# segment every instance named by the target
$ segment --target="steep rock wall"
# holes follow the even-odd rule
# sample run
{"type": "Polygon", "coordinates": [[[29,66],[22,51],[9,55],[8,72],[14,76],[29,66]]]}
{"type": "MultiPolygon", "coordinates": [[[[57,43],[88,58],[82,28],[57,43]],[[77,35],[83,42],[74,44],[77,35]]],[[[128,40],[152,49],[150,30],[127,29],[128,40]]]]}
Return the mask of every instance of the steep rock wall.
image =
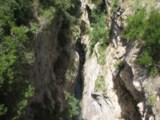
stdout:
{"type": "Polygon", "coordinates": [[[87,0],[84,1],[81,1],[81,6],[80,6],[82,15],[78,19],[77,24],[69,27],[63,22],[64,18],[60,14],[52,23],[52,24],[38,33],[35,39],[35,52],[36,60],[34,64],[32,79],[36,92],[35,96],[33,96],[26,110],[25,120],[45,120],[47,116],[47,120],[58,120],[58,115],[61,115],[66,106],[66,102],[64,99],[64,91],[67,91],[71,93],[75,93],[75,97],[80,100],[81,114],[77,117],[84,120],[123,120],[121,119],[130,120],[158,120],[160,116],[159,113],[159,86],[160,84],[158,76],[154,78],[148,77],[146,70],[136,63],[137,58],[141,49],[141,43],[137,40],[133,46],[129,41],[123,41],[120,36],[122,31],[126,24],[125,21],[128,15],[134,13],[134,9],[130,1],[122,1],[117,5],[115,5],[115,11],[112,10],[113,1],[109,0],[105,0],[107,14],[106,15],[106,19],[109,24],[105,26],[109,29],[109,43],[104,53],[105,60],[105,64],[100,64],[98,61],[99,52],[98,51],[98,41],[95,46],[92,54],[90,56],[90,44],[91,40],[90,35],[83,26],[88,26],[89,31],[92,30],[90,18],[91,12],[95,7],[96,5],[87,0]],[[99,81],[99,75],[104,81],[99,83],[104,86],[99,88],[101,90],[96,90],[97,86],[96,82],[99,81]],[[77,35],[69,34],[76,31],[77,35]],[[154,103],[151,106],[150,102],[154,103]],[[70,40],[74,38],[74,41],[70,40]],[[67,37],[65,37],[67,33],[67,37]]]}
{"type": "MultiPolygon", "coordinates": [[[[159,77],[156,78],[148,77],[147,72],[144,68],[137,64],[136,60],[140,52],[142,45],[140,41],[136,40],[133,46],[129,41],[125,41],[120,38],[121,33],[126,24],[125,21],[128,16],[134,13],[134,8],[130,1],[123,1],[119,3],[116,7],[114,12],[111,12],[111,5],[113,1],[106,0],[106,7],[108,15],[106,15],[109,20],[109,28],[110,32],[109,36],[110,42],[105,52],[105,60],[106,64],[102,65],[98,63],[97,50],[98,42],[92,55],[86,54],[86,61],[84,65],[84,73],[83,71],[84,79],[84,86],[83,97],[81,107],[82,105],[82,118],[85,120],[118,120],[122,119],[129,120],[145,120],[149,119],[153,120],[154,119],[158,120],[159,116],[156,105],[159,103],[158,98],[158,90],[159,83],[158,81],[159,77]],[[100,83],[106,85],[102,88],[106,91],[98,91],[100,92],[95,91],[96,85],[96,81],[98,81],[98,76],[100,75],[104,76],[105,83],[100,83]],[[152,90],[149,88],[154,84],[155,88],[152,90]],[[154,105],[149,104],[153,99],[154,105]],[[155,83],[152,82],[155,80],[155,83]]],[[[86,50],[89,54],[89,45],[90,39],[85,34],[82,40],[86,45],[86,50]]],[[[89,12],[85,11],[85,12],[82,18],[85,16],[86,23],[90,24],[89,18],[88,16],[89,12]]],[[[89,6],[92,11],[92,4],[86,2],[84,6],[89,6]]]]}
{"type": "Polygon", "coordinates": [[[64,111],[66,107],[66,101],[64,98],[64,94],[65,90],[67,92],[74,93],[75,80],[78,73],[79,56],[77,51],[76,53],[76,39],[74,43],[69,39],[72,33],[70,31],[66,37],[66,32],[70,30],[70,26],[65,24],[63,15],[58,15],[49,26],[43,29],[36,35],[34,43],[35,47],[35,58],[36,58],[31,78],[35,87],[35,94],[31,99],[27,108],[26,109],[26,114],[24,118],[26,120],[43,120],[47,119],[50,120],[54,120],[59,119],[60,113],[64,111]]]}

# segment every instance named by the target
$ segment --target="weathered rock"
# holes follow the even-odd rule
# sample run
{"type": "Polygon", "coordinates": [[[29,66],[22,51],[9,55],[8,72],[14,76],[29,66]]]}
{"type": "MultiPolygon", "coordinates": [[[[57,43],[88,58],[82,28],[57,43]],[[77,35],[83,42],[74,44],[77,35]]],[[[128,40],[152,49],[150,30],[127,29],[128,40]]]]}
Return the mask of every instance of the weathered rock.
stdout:
{"type": "Polygon", "coordinates": [[[88,0],[81,1],[82,3],[81,10],[82,14],[77,23],[77,25],[70,26],[70,28],[63,27],[62,16],[60,16],[47,28],[38,33],[35,39],[35,49],[36,59],[33,70],[32,80],[36,90],[35,96],[30,100],[29,105],[26,110],[26,115],[25,120],[45,120],[48,116],[48,120],[52,120],[64,110],[66,106],[66,102],[64,99],[64,91],[68,91],[75,94],[75,97],[80,100],[81,113],[80,117],[84,120],[123,120],[121,119],[130,120],[159,120],[160,116],[160,77],[156,76],[155,78],[148,76],[147,70],[146,70],[136,62],[138,56],[141,50],[142,44],[138,39],[132,46],[128,40],[124,41],[121,38],[121,33],[126,24],[127,17],[135,12],[133,2],[129,0],[122,0],[116,7],[114,12],[112,12],[113,2],[112,0],[106,0],[106,9],[107,13],[106,16],[109,23],[106,25],[109,32],[109,44],[104,52],[105,56],[105,64],[101,65],[98,61],[99,54],[98,51],[99,41],[95,46],[92,54],[90,56],[90,44],[91,40],[89,32],[92,29],[90,24],[90,13],[96,6],[88,0]],[[103,77],[103,86],[102,90],[96,91],[95,90],[99,75],[103,77]],[[65,34],[69,36],[64,38],[65,34]],[[58,111],[49,111],[55,109],[58,111]]]}

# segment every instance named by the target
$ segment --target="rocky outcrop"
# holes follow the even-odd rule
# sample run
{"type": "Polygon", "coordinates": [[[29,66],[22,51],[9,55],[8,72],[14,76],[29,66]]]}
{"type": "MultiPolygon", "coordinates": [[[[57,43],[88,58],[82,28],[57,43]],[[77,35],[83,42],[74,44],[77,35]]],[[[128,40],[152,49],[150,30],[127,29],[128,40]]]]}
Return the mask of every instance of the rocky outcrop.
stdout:
{"type": "MultiPolygon", "coordinates": [[[[134,9],[132,4],[126,4],[130,1],[124,1],[117,5],[114,12],[111,12],[111,8],[112,1],[108,1],[106,0],[106,4],[107,8],[109,23],[110,34],[109,35],[110,43],[107,47],[105,54],[105,60],[106,64],[102,65],[97,62],[96,49],[95,45],[95,54],[94,52],[90,58],[87,53],[86,60],[84,66],[84,70],[83,74],[84,76],[84,88],[82,102],[81,106],[82,108],[82,118],[85,120],[99,120],[97,119],[104,120],[118,120],[122,119],[129,120],[146,120],[151,119],[149,120],[159,119],[159,115],[157,111],[158,99],[159,101],[158,92],[158,87],[155,87],[160,84],[157,83],[159,78],[154,78],[155,84],[153,82],[153,78],[148,77],[147,72],[144,68],[137,64],[136,59],[138,56],[141,49],[142,43],[139,41],[135,41],[134,45],[127,41],[122,40],[120,36],[122,31],[126,24],[125,20],[127,16],[134,13],[134,9]],[[100,83],[105,85],[104,91],[95,92],[96,82],[99,75],[104,76],[105,83],[100,83]],[[151,83],[155,85],[154,90],[151,90],[151,83]],[[149,103],[154,101],[154,106],[149,103]]],[[[87,47],[86,47],[89,52],[89,45],[86,41],[90,40],[85,36],[83,39],[87,47]]],[[[85,3],[89,6],[91,4],[85,3]]]]}
{"type": "MultiPolygon", "coordinates": [[[[71,41],[69,38],[71,36],[66,36],[66,32],[71,29],[71,26],[67,25],[64,23],[64,19],[62,15],[58,15],[60,16],[57,16],[49,27],[43,29],[36,35],[34,44],[35,46],[35,56],[36,58],[31,78],[35,87],[35,94],[31,99],[27,108],[26,109],[26,114],[24,118],[26,120],[45,120],[47,116],[47,120],[55,119],[55,120],[60,118],[56,117],[62,112],[63,112],[66,107],[66,102],[64,99],[64,92],[67,91],[73,93],[74,93],[75,80],[78,72],[79,56],[77,51],[76,53],[76,43],[71,41]]],[[[69,35],[72,35],[71,31],[69,35]]]]}

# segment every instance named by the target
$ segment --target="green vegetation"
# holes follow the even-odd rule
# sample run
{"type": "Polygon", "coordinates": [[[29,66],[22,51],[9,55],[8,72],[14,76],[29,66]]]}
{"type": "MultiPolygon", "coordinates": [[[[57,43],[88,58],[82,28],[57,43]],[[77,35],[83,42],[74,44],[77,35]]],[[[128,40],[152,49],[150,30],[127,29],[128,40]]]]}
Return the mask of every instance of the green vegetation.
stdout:
{"type": "Polygon", "coordinates": [[[74,6],[73,2],[74,4],[75,0],[61,0],[57,1],[53,0],[40,0],[40,1],[42,8],[49,8],[47,7],[54,6],[58,12],[58,10],[65,10],[69,9],[73,4],[74,6]]]}
{"type": "Polygon", "coordinates": [[[156,67],[152,67],[149,74],[150,76],[155,77],[158,73],[158,68],[156,67]]]}
{"type": "Polygon", "coordinates": [[[92,21],[91,25],[93,29],[91,32],[91,36],[90,49],[91,53],[92,53],[95,46],[97,42],[101,42],[99,43],[102,44],[107,45],[108,41],[107,36],[106,21],[106,17],[105,13],[101,12],[103,13],[97,13],[93,11],[92,14],[92,21]]]}
{"type": "Polygon", "coordinates": [[[149,14],[148,12],[148,16],[146,16],[146,11],[143,7],[143,9],[138,10],[134,15],[129,17],[127,23],[128,21],[128,25],[126,28],[123,33],[123,38],[128,39],[132,41],[137,40],[137,39],[142,41],[143,39],[144,45],[143,43],[142,51],[138,58],[138,63],[142,65],[146,68],[147,68],[150,73],[150,75],[154,75],[159,72],[160,54],[159,56],[160,47],[159,49],[160,41],[159,43],[160,33],[160,13],[156,10],[152,10],[149,14]]]}
{"type": "Polygon", "coordinates": [[[157,99],[156,95],[152,95],[149,99],[149,104],[153,107],[155,104],[157,100],[157,99]]]}
{"type": "Polygon", "coordinates": [[[67,92],[65,92],[65,99],[68,103],[67,110],[67,115],[69,119],[71,119],[75,116],[79,115],[79,102],[74,96],[67,92]]]}
{"type": "MultiPolygon", "coordinates": [[[[28,71],[33,67],[34,57],[34,53],[29,51],[33,51],[31,47],[31,43],[37,30],[40,26],[41,21],[46,20],[50,23],[60,14],[63,18],[63,19],[66,24],[75,23],[75,18],[73,17],[75,6],[76,0],[40,0],[36,3],[38,1],[30,0],[1,0],[0,3],[0,99],[0,119],[7,120],[19,120],[24,112],[24,108],[27,106],[29,98],[34,95],[34,88],[30,82],[30,76],[28,71]]],[[[73,108],[73,104],[69,103],[70,109],[72,113],[73,114],[69,116],[76,115],[75,108],[73,108]]],[[[71,100],[76,104],[72,97],[66,97],[66,99],[71,100]]]]}
{"type": "Polygon", "coordinates": [[[64,94],[64,95],[66,102],[66,109],[64,111],[57,115],[56,119],[59,120],[71,120],[79,115],[80,113],[79,100],[78,100],[74,97],[75,96],[70,93],[65,91],[64,94]]]}
{"type": "Polygon", "coordinates": [[[43,20],[44,20],[50,23],[56,16],[56,15],[60,13],[62,15],[63,13],[63,17],[64,16],[67,23],[69,22],[69,23],[71,22],[72,23],[76,21],[74,16],[72,14],[74,13],[69,11],[74,11],[75,7],[75,3],[77,3],[77,1],[75,0],[56,0],[58,1],[54,0],[40,0],[40,6],[36,9],[38,9],[38,12],[39,16],[43,18],[43,20]]]}
{"type": "Polygon", "coordinates": [[[95,82],[95,91],[98,92],[105,92],[105,87],[106,89],[104,76],[100,75],[101,76],[98,76],[96,81],[95,82]]]}
{"type": "Polygon", "coordinates": [[[138,62],[143,65],[147,68],[149,68],[151,65],[153,61],[152,57],[149,55],[148,51],[144,51],[140,56],[138,59],[138,62]]]}
{"type": "Polygon", "coordinates": [[[144,35],[146,27],[146,14],[145,9],[142,9],[138,11],[132,16],[129,16],[127,20],[128,25],[127,26],[123,32],[123,36],[124,38],[132,40],[132,41],[138,39],[142,39],[144,35]]]}
{"type": "Polygon", "coordinates": [[[51,21],[55,16],[56,9],[54,7],[50,7],[44,10],[42,8],[41,13],[42,17],[46,19],[47,20],[51,21]]]}
{"type": "Polygon", "coordinates": [[[0,116],[4,115],[7,111],[7,108],[3,105],[5,104],[0,104],[0,116]]]}
{"type": "Polygon", "coordinates": [[[100,44],[98,47],[98,51],[99,55],[98,58],[98,62],[102,65],[104,65],[106,62],[106,58],[105,53],[106,45],[104,44],[100,44]]]}
{"type": "Polygon", "coordinates": [[[14,120],[18,120],[20,117],[24,108],[27,106],[28,102],[28,98],[34,95],[34,90],[33,86],[29,85],[28,85],[26,89],[25,88],[24,93],[21,99],[15,107],[14,110],[15,110],[15,114],[17,114],[11,119],[14,120]]]}
{"type": "Polygon", "coordinates": [[[100,47],[102,46],[104,46],[102,47],[107,46],[108,42],[108,37],[107,39],[108,33],[108,31],[106,25],[107,27],[107,21],[106,17],[105,4],[103,0],[92,0],[92,2],[96,5],[96,9],[92,10],[91,13],[91,27],[93,28],[91,32],[90,33],[91,38],[90,47],[90,54],[94,53],[93,52],[93,50],[97,42],[99,42],[101,44],[100,47]]]}
{"type": "Polygon", "coordinates": [[[30,0],[26,1],[16,0],[1,0],[0,3],[0,98],[1,96],[0,103],[0,119],[14,120],[18,120],[27,104],[28,100],[28,98],[32,96],[34,94],[34,90],[33,86],[31,86],[28,80],[28,76],[26,72],[30,67],[31,66],[27,61],[24,53],[30,49],[28,46],[31,39],[32,39],[33,35],[29,21],[33,18],[32,5],[32,1],[30,0]]]}
{"type": "Polygon", "coordinates": [[[118,70],[122,67],[123,63],[123,61],[117,61],[115,65],[114,63],[114,67],[118,70]]]}
{"type": "Polygon", "coordinates": [[[118,5],[120,2],[120,0],[113,0],[113,3],[111,7],[111,12],[114,13],[116,12],[118,5]]]}

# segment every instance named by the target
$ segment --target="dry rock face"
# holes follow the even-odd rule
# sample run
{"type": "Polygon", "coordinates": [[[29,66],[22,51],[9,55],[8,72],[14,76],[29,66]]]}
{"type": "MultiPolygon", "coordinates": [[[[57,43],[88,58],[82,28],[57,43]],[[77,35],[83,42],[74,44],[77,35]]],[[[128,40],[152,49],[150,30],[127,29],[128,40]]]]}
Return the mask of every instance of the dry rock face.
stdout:
{"type": "MultiPolygon", "coordinates": [[[[110,37],[111,42],[107,47],[105,54],[105,58],[106,63],[104,65],[100,65],[97,61],[96,54],[93,53],[91,57],[86,55],[86,60],[83,73],[84,77],[84,85],[83,96],[81,104],[82,110],[82,118],[85,120],[118,120],[122,119],[129,120],[159,120],[158,106],[159,102],[159,95],[158,97],[159,91],[159,77],[153,78],[148,77],[147,71],[136,63],[136,59],[141,49],[141,43],[137,40],[133,46],[128,43],[124,43],[124,41],[120,39],[120,35],[123,27],[125,27],[125,21],[126,17],[134,12],[132,5],[133,4],[129,4],[128,5],[129,1],[123,2],[118,6],[117,10],[113,15],[110,11],[110,6],[113,1],[106,1],[107,9],[110,14],[109,18],[110,20],[109,26],[112,33],[110,37]],[[96,82],[99,75],[103,75],[105,80],[105,92],[95,92],[96,82]],[[151,105],[151,101],[154,103],[151,105]]],[[[86,49],[90,45],[86,42],[86,49]]],[[[82,40],[83,41],[87,41],[84,37],[82,40]]],[[[89,4],[88,2],[84,4],[89,4]]],[[[95,50],[96,53],[96,47],[95,50]]]]}

